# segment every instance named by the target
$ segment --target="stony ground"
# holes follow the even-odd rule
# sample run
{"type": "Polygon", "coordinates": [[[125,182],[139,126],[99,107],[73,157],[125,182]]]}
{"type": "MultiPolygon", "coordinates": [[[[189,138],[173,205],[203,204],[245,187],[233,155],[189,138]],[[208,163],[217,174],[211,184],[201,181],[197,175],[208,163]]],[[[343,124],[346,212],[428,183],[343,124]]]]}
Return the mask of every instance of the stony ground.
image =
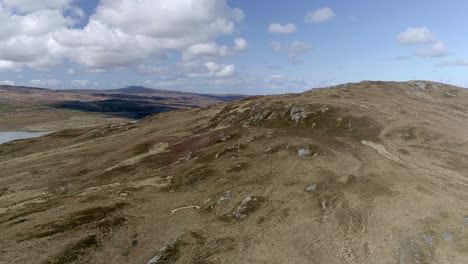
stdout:
{"type": "Polygon", "coordinates": [[[249,98],[200,110],[176,111],[152,116],[139,122],[62,131],[44,137],[0,145],[0,263],[312,263],[468,263],[468,181],[468,91],[443,84],[424,82],[393,83],[389,82],[361,82],[296,94],[249,98]]]}

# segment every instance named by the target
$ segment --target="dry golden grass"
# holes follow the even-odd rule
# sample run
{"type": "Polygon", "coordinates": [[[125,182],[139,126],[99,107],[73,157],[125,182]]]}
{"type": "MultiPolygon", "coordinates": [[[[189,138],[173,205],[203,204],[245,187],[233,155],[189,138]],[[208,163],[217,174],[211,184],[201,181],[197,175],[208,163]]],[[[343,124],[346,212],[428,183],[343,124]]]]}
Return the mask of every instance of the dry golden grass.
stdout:
{"type": "Polygon", "coordinates": [[[156,255],[161,263],[468,263],[468,178],[468,91],[447,85],[428,83],[362,82],[295,94],[249,98],[204,109],[168,112],[145,118],[140,123],[69,130],[34,139],[0,145],[0,231],[2,235],[0,246],[0,263],[146,263],[156,255]],[[309,148],[311,155],[302,157],[297,154],[300,148],[309,148]],[[316,188],[305,190],[315,183],[316,188]]]}

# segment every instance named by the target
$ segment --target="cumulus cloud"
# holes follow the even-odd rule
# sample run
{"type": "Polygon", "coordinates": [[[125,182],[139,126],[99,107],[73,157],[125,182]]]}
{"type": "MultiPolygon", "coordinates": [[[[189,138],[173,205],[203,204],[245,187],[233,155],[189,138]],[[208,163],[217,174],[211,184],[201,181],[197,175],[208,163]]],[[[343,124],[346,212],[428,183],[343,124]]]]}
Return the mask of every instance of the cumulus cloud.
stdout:
{"type": "Polygon", "coordinates": [[[7,8],[19,13],[26,13],[48,9],[67,9],[71,7],[73,0],[2,0],[1,3],[7,8]]]}
{"type": "Polygon", "coordinates": [[[426,27],[408,27],[407,29],[398,34],[397,39],[398,43],[403,44],[425,44],[432,43],[437,40],[436,36],[431,30],[426,27]]]}
{"type": "Polygon", "coordinates": [[[334,11],[330,8],[326,7],[327,8],[323,8],[316,10],[308,12],[305,17],[305,22],[310,23],[316,24],[321,23],[328,21],[332,19],[336,16],[334,11]]]}
{"type": "Polygon", "coordinates": [[[224,78],[229,77],[234,75],[235,71],[235,66],[231,64],[227,65],[223,64],[218,64],[213,62],[209,62],[204,64],[205,69],[201,69],[201,72],[197,72],[189,74],[188,76],[190,77],[201,78],[199,77],[206,78],[214,77],[217,78],[224,78]]]}
{"type": "Polygon", "coordinates": [[[234,39],[234,50],[237,51],[242,51],[246,50],[249,46],[248,42],[245,39],[241,38],[238,38],[234,39]]]}
{"type": "Polygon", "coordinates": [[[133,0],[103,0],[97,8],[95,14],[91,17],[88,25],[83,29],[65,29],[55,34],[55,39],[62,45],[70,48],[74,51],[72,55],[74,59],[91,68],[103,69],[123,67],[140,62],[149,57],[157,58],[162,57],[168,52],[177,51],[188,49],[188,55],[192,52],[199,53],[224,52],[220,50],[213,51],[216,47],[215,39],[220,36],[232,34],[236,26],[242,21],[244,14],[240,9],[230,8],[225,1],[209,0],[181,0],[163,1],[141,0],[137,2],[133,0]]]}
{"type": "Polygon", "coordinates": [[[244,17],[243,12],[239,9],[234,9],[229,7],[224,0],[177,0],[165,1],[143,0],[103,0],[98,7],[93,19],[99,21],[111,27],[120,29],[123,33],[133,35],[143,35],[170,42],[174,41],[179,42],[173,44],[182,44],[198,42],[205,42],[214,38],[220,35],[226,35],[232,33],[237,23],[241,21],[244,17]]]}
{"type": "Polygon", "coordinates": [[[65,49],[56,43],[51,36],[51,33],[62,28],[73,25],[76,21],[73,17],[65,16],[62,11],[55,9],[35,10],[37,8],[41,8],[45,6],[56,6],[61,3],[46,3],[39,0],[36,5],[32,4],[31,9],[25,9],[30,1],[0,1],[0,40],[0,70],[11,69],[18,69],[23,67],[38,68],[46,68],[58,64],[62,60],[65,49]],[[17,10],[22,11],[33,10],[31,13],[21,14],[16,14],[17,10]]]}
{"type": "Polygon", "coordinates": [[[219,58],[226,57],[229,53],[229,48],[226,46],[218,44],[214,42],[208,43],[201,43],[193,45],[189,47],[183,52],[182,57],[183,62],[190,62],[200,60],[211,60],[219,58]]]}
{"type": "Polygon", "coordinates": [[[437,42],[431,45],[431,47],[424,49],[423,49],[416,51],[415,55],[421,57],[443,57],[448,55],[448,51],[444,42],[440,41],[437,41],[437,42]]]}
{"type": "Polygon", "coordinates": [[[291,23],[282,25],[283,24],[273,23],[269,25],[268,32],[273,34],[277,34],[284,35],[296,33],[297,30],[295,25],[291,23]]]}
{"type": "Polygon", "coordinates": [[[169,53],[180,52],[186,61],[197,60],[203,63],[224,57],[234,52],[245,50],[248,46],[247,40],[240,38],[235,39],[232,48],[217,44],[218,37],[232,34],[245,17],[242,10],[228,6],[225,0],[167,0],[163,1],[143,0],[101,0],[84,28],[76,28],[75,25],[83,13],[72,0],[0,0],[0,70],[26,67],[35,68],[45,68],[54,66],[67,59],[85,66],[89,69],[96,71],[123,68],[140,64],[147,60],[157,61],[165,59],[169,53]],[[206,55],[208,58],[198,59],[206,55]]]}
{"type": "MultiPolygon", "coordinates": [[[[397,42],[402,45],[425,45],[425,46],[416,50],[413,54],[418,57],[435,58],[448,56],[449,52],[444,42],[438,39],[436,35],[427,27],[409,27],[397,35],[397,42]]],[[[405,56],[402,58],[408,58],[412,56],[405,56]]]]}

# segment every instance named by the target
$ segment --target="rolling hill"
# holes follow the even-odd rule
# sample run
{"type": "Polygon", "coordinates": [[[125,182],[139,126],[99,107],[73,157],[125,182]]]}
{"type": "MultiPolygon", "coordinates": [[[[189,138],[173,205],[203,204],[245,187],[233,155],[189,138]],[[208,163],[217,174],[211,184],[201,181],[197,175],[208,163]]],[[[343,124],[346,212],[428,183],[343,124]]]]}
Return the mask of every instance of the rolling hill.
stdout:
{"type": "Polygon", "coordinates": [[[107,125],[61,131],[38,138],[0,144],[0,231],[2,235],[0,246],[0,263],[329,263],[468,263],[468,159],[468,91],[454,86],[424,81],[398,82],[373,82],[367,81],[308,91],[301,94],[249,97],[204,108],[167,112],[149,116],[133,124],[107,125]]]}

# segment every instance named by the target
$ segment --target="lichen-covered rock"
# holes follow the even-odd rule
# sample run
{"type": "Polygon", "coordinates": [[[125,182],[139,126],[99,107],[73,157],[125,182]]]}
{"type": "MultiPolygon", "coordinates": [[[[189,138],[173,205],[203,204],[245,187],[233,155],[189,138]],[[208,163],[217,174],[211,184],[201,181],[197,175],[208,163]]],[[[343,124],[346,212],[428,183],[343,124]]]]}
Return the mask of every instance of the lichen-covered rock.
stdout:
{"type": "Polygon", "coordinates": [[[312,155],[312,151],[308,148],[301,148],[297,151],[298,155],[298,156],[303,157],[308,157],[312,155]]]}
{"type": "Polygon", "coordinates": [[[442,94],[446,97],[453,98],[457,98],[458,96],[458,91],[454,90],[449,90],[447,91],[446,91],[442,94]]]}
{"type": "Polygon", "coordinates": [[[203,209],[208,212],[211,212],[219,216],[223,216],[230,213],[233,209],[234,207],[231,202],[231,200],[233,196],[232,192],[229,190],[228,191],[221,193],[215,194],[210,197],[204,202],[203,209]]]}
{"type": "Polygon", "coordinates": [[[159,264],[166,263],[170,261],[175,261],[177,258],[178,252],[177,247],[179,239],[176,239],[171,241],[161,248],[157,254],[151,260],[146,263],[149,264],[159,264]]]}
{"type": "Polygon", "coordinates": [[[237,208],[232,214],[234,218],[238,220],[242,220],[254,212],[259,209],[261,204],[264,200],[262,197],[252,196],[248,196],[246,197],[245,197],[237,208]]]}
{"type": "Polygon", "coordinates": [[[318,104],[306,104],[302,105],[298,104],[292,104],[284,105],[277,102],[269,104],[261,102],[249,106],[246,111],[237,111],[230,108],[227,108],[219,113],[214,119],[219,121],[223,125],[231,124],[254,126],[266,125],[273,126],[313,127],[316,127],[321,119],[326,116],[331,109],[329,106],[318,104]]]}

